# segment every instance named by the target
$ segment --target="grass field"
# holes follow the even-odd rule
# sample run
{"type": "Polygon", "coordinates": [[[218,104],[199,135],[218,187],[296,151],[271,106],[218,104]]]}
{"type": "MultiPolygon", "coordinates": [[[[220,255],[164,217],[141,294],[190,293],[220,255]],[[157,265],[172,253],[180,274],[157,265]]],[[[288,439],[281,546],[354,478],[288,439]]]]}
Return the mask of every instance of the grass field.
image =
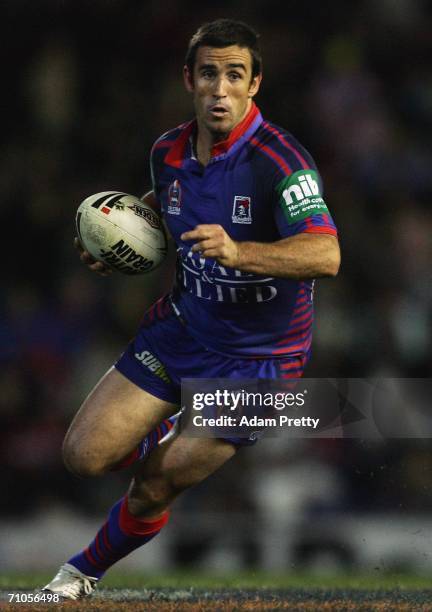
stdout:
{"type": "Polygon", "coordinates": [[[29,593],[49,580],[52,576],[16,574],[0,575],[0,608],[10,610],[46,610],[50,609],[109,611],[121,610],[160,611],[192,611],[219,610],[223,611],[246,610],[308,610],[312,611],[329,610],[389,611],[393,610],[429,612],[432,608],[432,582],[426,577],[407,575],[374,575],[314,576],[302,574],[269,575],[257,571],[231,576],[219,576],[182,573],[168,574],[163,576],[127,575],[112,574],[106,577],[94,596],[82,602],[66,602],[59,604],[41,604],[9,603],[9,593],[29,593]]]}

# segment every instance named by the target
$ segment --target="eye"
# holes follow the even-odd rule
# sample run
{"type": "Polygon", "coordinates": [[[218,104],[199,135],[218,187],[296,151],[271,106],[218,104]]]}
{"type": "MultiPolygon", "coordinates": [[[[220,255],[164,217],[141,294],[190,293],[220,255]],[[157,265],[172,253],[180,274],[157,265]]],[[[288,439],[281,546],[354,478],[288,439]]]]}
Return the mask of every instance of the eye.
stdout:
{"type": "Polygon", "coordinates": [[[242,78],[240,74],[237,72],[232,72],[228,74],[228,76],[231,81],[235,81],[240,79],[242,78]]]}
{"type": "Polygon", "coordinates": [[[212,70],[203,70],[201,74],[203,78],[207,79],[211,79],[214,78],[215,74],[216,73],[212,70]]]}

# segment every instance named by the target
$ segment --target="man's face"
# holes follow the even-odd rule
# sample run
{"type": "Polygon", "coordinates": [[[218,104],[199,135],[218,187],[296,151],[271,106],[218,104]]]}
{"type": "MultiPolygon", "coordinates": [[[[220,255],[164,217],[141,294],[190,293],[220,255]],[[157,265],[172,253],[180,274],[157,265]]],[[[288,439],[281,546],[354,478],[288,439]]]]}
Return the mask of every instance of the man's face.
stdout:
{"type": "Polygon", "coordinates": [[[187,67],[183,68],[186,88],[193,94],[195,110],[199,129],[206,129],[216,140],[225,137],[247,114],[252,104],[252,98],[257,93],[261,80],[261,74],[252,79],[252,58],[249,49],[234,45],[224,48],[219,48],[204,46],[198,48],[192,76],[187,67]]]}

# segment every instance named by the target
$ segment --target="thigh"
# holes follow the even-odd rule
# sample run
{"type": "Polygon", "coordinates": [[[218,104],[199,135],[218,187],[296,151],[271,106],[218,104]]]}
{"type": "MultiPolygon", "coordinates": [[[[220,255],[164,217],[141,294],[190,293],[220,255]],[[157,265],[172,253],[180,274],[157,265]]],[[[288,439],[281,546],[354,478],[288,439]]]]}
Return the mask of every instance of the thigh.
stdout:
{"type": "Polygon", "coordinates": [[[165,418],[175,413],[178,407],[174,404],[158,398],[140,388],[115,369],[111,368],[99,382],[86,399],[73,420],[65,438],[65,448],[89,462],[94,462],[104,467],[109,466],[119,461],[138,445],[140,440],[160,423],[165,418]]]}

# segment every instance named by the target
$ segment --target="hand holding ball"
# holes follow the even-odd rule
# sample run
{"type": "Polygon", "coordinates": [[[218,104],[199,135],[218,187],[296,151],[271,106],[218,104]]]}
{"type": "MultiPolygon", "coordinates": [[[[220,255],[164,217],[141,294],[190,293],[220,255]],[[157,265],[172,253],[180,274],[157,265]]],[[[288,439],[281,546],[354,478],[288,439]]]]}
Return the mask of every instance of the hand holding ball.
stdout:
{"type": "Polygon", "coordinates": [[[133,275],[146,273],[155,269],[165,258],[167,251],[167,239],[160,217],[151,207],[136,197],[122,192],[107,191],[95,194],[86,198],[79,206],[76,216],[76,226],[78,235],[83,247],[98,261],[125,274],[133,275]]]}

